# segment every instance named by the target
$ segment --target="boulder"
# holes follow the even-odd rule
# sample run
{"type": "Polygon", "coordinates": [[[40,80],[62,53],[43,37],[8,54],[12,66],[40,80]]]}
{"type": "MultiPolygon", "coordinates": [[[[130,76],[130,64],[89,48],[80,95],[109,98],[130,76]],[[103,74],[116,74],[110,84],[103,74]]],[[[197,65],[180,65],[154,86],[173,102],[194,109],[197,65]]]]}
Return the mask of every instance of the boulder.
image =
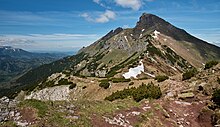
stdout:
{"type": "Polygon", "coordinates": [[[193,97],[195,96],[194,93],[190,92],[186,93],[184,93],[178,94],[178,98],[181,99],[195,98],[193,97]]]}

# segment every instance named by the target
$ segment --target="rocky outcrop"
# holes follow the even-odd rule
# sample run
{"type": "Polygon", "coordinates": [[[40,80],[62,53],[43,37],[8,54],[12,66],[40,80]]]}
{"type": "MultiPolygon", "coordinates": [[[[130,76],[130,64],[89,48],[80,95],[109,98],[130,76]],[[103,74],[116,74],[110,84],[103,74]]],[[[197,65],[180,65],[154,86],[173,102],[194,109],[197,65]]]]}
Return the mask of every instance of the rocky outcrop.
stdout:
{"type": "Polygon", "coordinates": [[[95,76],[98,77],[105,77],[107,73],[107,70],[98,70],[95,72],[95,76]]]}
{"type": "Polygon", "coordinates": [[[12,119],[14,117],[19,117],[19,114],[17,110],[17,103],[19,103],[15,100],[11,100],[7,97],[5,96],[1,98],[0,99],[0,122],[2,122],[12,119]]]}
{"type": "Polygon", "coordinates": [[[178,98],[181,99],[185,99],[194,98],[195,95],[193,94],[195,93],[189,92],[185,93],[178,94],[178,98]]]}
{"type": "Polygon", "coordinates": [[[9,104],[9,101],[10,103],[9,98],[5,97],[2,97],[0,100],[0,122],[8,119],[9,114],[10,110],[9,112],[9,106],[8,108],[9,104]]]}
{"type": "Polygon", "coordinates": [[[49,101],[56,101],[69,100],[69,94],[71,90],[69,89],[69,85],[65,85],[67,86],[57,86],[49,88],[47,88],[34,92],[33,92],[29,95],[24,98],[27,99],[33,99],[45,101],[51,100],[49,101]]]}

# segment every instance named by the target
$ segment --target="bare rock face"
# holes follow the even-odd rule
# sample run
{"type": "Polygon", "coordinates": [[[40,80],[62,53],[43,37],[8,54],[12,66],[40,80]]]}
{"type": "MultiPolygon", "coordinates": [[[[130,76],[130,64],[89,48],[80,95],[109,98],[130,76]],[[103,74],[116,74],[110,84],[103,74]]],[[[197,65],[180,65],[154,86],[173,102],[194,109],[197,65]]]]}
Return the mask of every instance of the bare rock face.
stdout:
{"type": "Polygon", "coordinates": [[[65,86],[57,86],[49,88],[46,88],[36,92],[33,92],[29,95],[24,98],[27,99],[33,99],[45,101],[51,100],[49,101],[54,101],[69,100],[69,95],[70,91],[69,89],[69,85],[65,86]]]}
{"type": "Polygon", "coordinates": [[[107,70],[97,70],[95,73],[96,76],[99,77],[105,77],[107,73],[107,70]]]}
{"type": "Polygon", "coordinates": [[[9,109],[8,104],[9,106],[9,98],[5,97],[2,97],[0,100],[0,122],[4,121],[8,119],[9,111],[10,113],[9,109]]]}
{"type": "Polygon", "coordinates": [[[0,98],[0,122],[1,122],[9,120],[12,116],[13,118],[16,111],[16,107],[18,102],[15,100],[10,100],[8,97],[4,96],[5,97],[0,98]]]}

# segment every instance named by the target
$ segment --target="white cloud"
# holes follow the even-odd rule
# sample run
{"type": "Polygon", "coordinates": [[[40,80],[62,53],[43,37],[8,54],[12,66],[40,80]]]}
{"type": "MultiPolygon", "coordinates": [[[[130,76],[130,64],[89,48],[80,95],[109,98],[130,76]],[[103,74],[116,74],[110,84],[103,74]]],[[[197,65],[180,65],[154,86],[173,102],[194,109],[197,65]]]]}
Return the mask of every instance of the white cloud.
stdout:
{"type": "Polygon", "coordinates": [[[102,0],[93,0],[93,2],[107,9],[109,9],[111,8],[105,5],[105,4],[100,1],[102,0]]]}
{"type": "Polygon", "coordinates": [[[81,14],[80,16],[84,18],[88,21],[99,23],[105,23],[111,21],[109,20],[114,20],[116,16],[115,12],[108,10],[107,10],[103,13],[101,13],[97,15],[97,18],[94,18],[90,16],[95,14],[91,14],[85,13],[81,14]]]}
{"type": "Polygon", "coordinates": [[[27,50],[46,50],[44,51],[51,50],[63,50],[68,49],[71,47],[81,47],[89,44],[97,40],[98,36],[94,34],[69,34],[57,33],[55,34],[38,34],[20,35],[11,34],[7,35],[0,35],[0,46],[11,46],[17,48],[21,48],[27,50]]]}
{"type": "Polygon", "coordinates": [[[116,4],[121,6],[125,8],[130,8],[134,10],[139,10],[141,8],[142,4],[143,4],[141,0],[115,0],[115,2],[116,4]]]}
{"type": "Polygon", "coordinates": [[[152,2],[156,0],[154,0],[145,0],[148,2],[152,2]]]}
{"type": "Polygon", "coordinates": [[[125,26],[124,24],[122,28],[129,28],[129,25],[126,24],[125,26]]]}
{"type": "Polygon", "coordinates": [[[94,0],[92,1],[98,4],[100,3],[100,0],[94,0]]]}
{"type": "Polygon", "coordinates": [[[106,9],[105,13],[102,14],[97,18],[94,20],[98,23],[105,23],[110,21],[111,20],[115,19],[116,15],[113,11],[107,10],[106,9]]]}
{"type": "Polygon", "coordinates": [[[93,21],[92,17],[87,13],[82,13],[84,14],[79,15],[84,18],[88,21],[93,21]]]}

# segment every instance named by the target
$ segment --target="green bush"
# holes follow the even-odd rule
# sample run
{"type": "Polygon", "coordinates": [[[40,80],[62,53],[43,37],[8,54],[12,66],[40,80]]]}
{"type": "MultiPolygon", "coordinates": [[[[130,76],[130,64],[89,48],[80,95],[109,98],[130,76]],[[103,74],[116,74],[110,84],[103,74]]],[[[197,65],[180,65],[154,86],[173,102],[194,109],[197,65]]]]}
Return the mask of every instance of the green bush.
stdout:
{"type": "Polygon", "coordinates": [[[40,87],[41,89],[47,87],[51,87],[55,86],[55,81],[51,80],[52,81],[48,80],[50,81],[45,80],[40,87]]]}
{"type": "Polygon", "coordinates": [[[70,89],[71,89],[75,88],[77,84],[75,83],[74,83],[70,85],[69,88],[70,89]]]}
{"type": "Polygon", "coordinates": [[[209,69],[218,64],[218,61],[213,61],[215,60],[211,61],[210,61],[205,64],[205,69],[209,69]]]}
{"type": "Polygon", "coordinates": [[[83,86],[82,89],[86,89],[87,87],[88,86],[83,86]]]}
{"type": "Polygon", "coordinates": [[[193,69],[187,70],[184,74],[183,72],[182,79],[182,80],[186,80],[191,78],[192,77],[196,75],[197,71],[194,67],[193,69]]]}
{"type": "Polygon", "coordinates": [[[130,82],[131,80],[130,79],[120,78],[113,78],[110,80],[114,83],[126,82],[130,82]]]}
{"type": "Polygon", "coordinates": [[[220,78],[218,76],[217,81],[220,85],[220,78]]]}
{"type": "Polygon", "coordinates": [[[169,79],[169,77],[165,75],[158,75],[160,76],[156,76],[155,79],[156,80],[159,82],[162,82],[168,79],[169,79]]]}
{"type": "Polygon", "coordinates": [[[152,83],[147,84],[149,85],[143,84],[137,88],[134,87],[122,90],[123,91],[119,91],[112,93],[113,94],[105,98],[105,100],[113,101],[117,99],[124,99],[130,96],[131,98],[132,96],[134,100],[138,102],[142,100],[143,99],[151,98],[156,99],[160,98],[162,94],[160,89],[159,87],[154,85],[153,83],[152,83]]]}
{"type": "Polygon", "coordinates": [[[129,86],[134,85],[134,82],[130,82],[129,85],[129,86]]]}
{"type": "Polygon", "coordinates": [[[108,82],[102,82],[98,85],[101,87],[105,89],[108,89],[110,85],[110,83],[108,82]]]}
{"type": "Polygon", "coordinates": [[[68,85],[73,83],[71,82],[69,82],[68,79],[65,79],[63,78],[58,81],[58,85],[68,85]]]}
{"type": "Polygon", "coordinates": [[[147,47],[147,50],[145,50],[150,52],[148,53],[154,54],[162,58],[164,58],[164,56],[162,52],[160,50],[150,43],[149,44],[147,47]]]}
{"type": "Polygon", "coordinates": [[[212,96],[212,101],[219,106],[220,106],[220,89],[216,90],[215,90],[212,96]]]}

